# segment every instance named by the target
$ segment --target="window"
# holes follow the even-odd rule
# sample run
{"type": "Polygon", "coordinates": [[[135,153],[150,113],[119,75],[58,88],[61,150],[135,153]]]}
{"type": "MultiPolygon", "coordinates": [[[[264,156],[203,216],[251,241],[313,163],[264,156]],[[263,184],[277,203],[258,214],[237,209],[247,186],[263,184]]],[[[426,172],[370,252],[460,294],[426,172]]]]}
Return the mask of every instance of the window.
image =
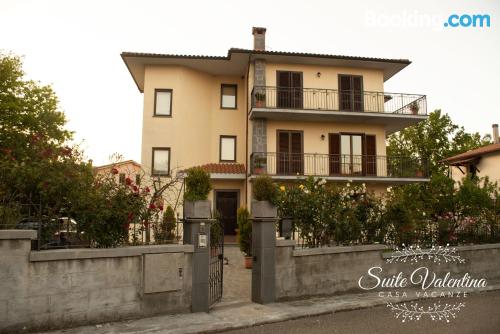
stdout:
{"type": "Polygon", "coordinates": [[[152,175],[168,175],[170,172],[170,148],[152,148],[152,175]]]}
{"type": "Polygon", "coordinates": [[[125,182],[125,173],[120,173],[119,176],[119,182],[120,184],[124,184],[125,182]]]}
{"type": "Polygon", "coordinates": [[[237,85],[229,84],[222,84],[221,87],[221,108],[226,109],[236,109],[237,107],[237,85]]]}
{"type": "Polygon", "coordinates": [[[220,136],[220,161],[225,162],[223,161],[232,162],[236,161],[236,136],[220,136]]]}
{"type": "Polygon", "coordinates": [[[167,116],[167,117],[171,116],[172,108],[172,90],[170,89],[155,89],[154,113],[154,116],[167,116]]]}
{"type": "Polygon", "coordinates": [[[339,98],[340,110],[351,111],[355,111],[359,112],[365,110],[363,105],[364,101],[363,84],[363,77],[354,75],[339,75],[339,98]]]}

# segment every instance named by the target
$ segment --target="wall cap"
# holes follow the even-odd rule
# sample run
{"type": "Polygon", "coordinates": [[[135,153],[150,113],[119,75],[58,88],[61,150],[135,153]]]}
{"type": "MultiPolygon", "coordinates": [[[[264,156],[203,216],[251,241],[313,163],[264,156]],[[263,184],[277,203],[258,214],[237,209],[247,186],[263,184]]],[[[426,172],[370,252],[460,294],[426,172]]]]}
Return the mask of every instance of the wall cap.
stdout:
{"type": "Polygon", "coordinates": [[[37,239],[37,231],[33,230],[0,230],[0,240],[7,240],[11,239],[12,240],[16,239],[35,240],[37,239]]]}
{"type": "Polygon", "coordinates": [[[277,239],[276,240],[276,247],[292,247],[296,245],[296,244],[295,240],[277,239]]]}
{"type": "Polygon", "coordinates": [[[347,253],[354,252],[377,251],[385,250],[389,247],[385,246],[387,245],[376,244],[372,245],[347,246],[326,247],[316,248],[310,248],[296,249],[292,252],[294,257],[305,256],[319,255],[328,254],[347,253]]]}
{"type": "Polygon", "coordinates": [[[105,258],[126,257],[141,256],[145,254],[172,253],[194,253],[194,245],[151,245],[147,246],[131,246],[115,248],[104,248],[68,249],[64,249],[41,251],[30,251],[30,262],[46,261],[67,260],[86,259],[105,258]]]}

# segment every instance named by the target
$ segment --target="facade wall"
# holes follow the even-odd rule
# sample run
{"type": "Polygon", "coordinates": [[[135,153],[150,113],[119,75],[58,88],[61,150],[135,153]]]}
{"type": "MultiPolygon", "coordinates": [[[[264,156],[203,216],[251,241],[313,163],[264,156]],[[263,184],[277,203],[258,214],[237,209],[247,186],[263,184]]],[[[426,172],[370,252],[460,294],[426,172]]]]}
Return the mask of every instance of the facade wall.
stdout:
{"type": "Polygon", "coordinates": [[[303,87],[307,88],[338,89],[338,74],[357,75],[363,75],[363,87],[364,91],[372,91],[383,92],[384,83],[382,70],[374,70],[349,67],[322,66],[316,65],[268,63],[266,65],[266,86],[276,86],[276,71],[294,71],[303,72],[303,87]],[[316,76],[319,71],[321,73],[320,77],[316,76]]]}
{"type": "Polygon", "coordinates": [[[141,167],[132,163],[128,163],[126,164],[118,164],[114,166],[112,165],[104,167],[100,167],[96,168],[96,174],[104,176],[108,175],[111,171],[112,168],[116,168],[119,172],[114,177],[117,183],[119,182],[119,175],[123,173],[127,177],[131,178],[135,184],[135,179],[136,175],[143,176],[143,172],[141,167]]]}
{"type": "Polygon", "coordinates": [[[77,325],[98,323],[169,313],[189,312],[191,304],[192,266],[192,246],[166,245],[159,246],[127,247],[111,249],[71,249],[31,252],[31,238],[36,237],[36,231],[15,231],[5,230],[0,232],[0,325],[0,333],[68,327],[77,325]]]}
{"type": "Polygon", "coordinates": [[[146,66],[145,75],[142,148],[141,163],[145,171],[149,173],[151,169],[152,155],[152,147],[171,147],[171,159],[170,164],[171,170],[178,168],[183,169],[208,163],[219,162],[219,135],[230,135],[237,136],[237,162],[245,164],[246,118],[246,107],[245,80],[240,77],[234,77],[214,76],[184,67],[176,66],[146,66]],[[172,89],[172,117],[154,117],[154,89],[172,89]],[[223,84],[238,84],[237,103],[237,109],[220,109],[221,85],[223,84]]]}
{"type": "Polygon", "coordinates": [[[360,133],[376,135],[376,155],[386,155],[386,142],[385,127],[381,125],[371,125],[359,124],[315,122],[280,121],[268,120],[267,137],[268,152],[277,152],[277,130],[299,130],[303,131],[304,153],[312,153],[329,154],[329,148],[328,134],[344,132],[353,133],[360,133]],[[325,135],[325,139],[321,140],[321,135],[325,135]]]}
{"type": "MultiPolygon", "coordinates": [[[[391,252],[384,252],[385,246],[375,245],[344,247],[330,247],[311,249],[294,249],[293,241],[285,240],[277,240],[276,255],[276,296],[277,300],[300,298],[317,295],[326,295],[346,293],[358,293],[362,292],[358,285],[358,281],[361,276],[366,274],[368,269],[375,266],[382,266],[386,278],[401,272],[409,273],[417,267],[409,263],[386,263],[385,258],[390,256],[391,252]]],[[[466,273],[474,277],[485,278],[489,282],[500,279],[500,244],[456,247],[459,255],[467,261],[463,264],[451,263],[434,263],[430,261],[419,261],[418,266],[426,266],[440,277],[446,272],[455,273],[461,277],[466,273]]]]}

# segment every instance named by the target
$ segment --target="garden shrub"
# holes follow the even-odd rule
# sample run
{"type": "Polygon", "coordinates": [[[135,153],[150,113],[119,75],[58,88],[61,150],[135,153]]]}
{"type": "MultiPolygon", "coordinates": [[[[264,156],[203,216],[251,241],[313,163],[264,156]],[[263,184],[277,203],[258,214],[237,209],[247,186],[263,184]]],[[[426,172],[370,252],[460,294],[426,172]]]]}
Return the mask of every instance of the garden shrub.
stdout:
{"type": "Polygon", "coordinates": [[[268,201],[272,203],[276,203],[277,199],[278,192],[277,186],[269,176],[259,176],[254,179],[252,187],[253,191],[253,198],[258,201],[268,201]]]}
{"type": "Polygon", "coordinates": [[[169,204],[166,208],[161,220],[154,224],[154,235],[156,243],[163,243],[174,240],[175,235],[174,231],[176,227],[176,220],[175,213],[172,207],[169,204]]]}
{"type": "Polygon", "coordinates": [[[194,167],[189,169],[188,169],[186,178],[185,179],[185,185],[186,189],[184,195],[184,200],[188,201],[192,201],[207,200],[209,193],[211,189],[210,174],[200,167],[194,167]]]}
{"type": "Polygon", "coordinates": [[[239,208],[237,212],[238,236],[238,241],[240,249],[247,257],[252,255],[251,249],[252,237],[252,225],[249,219],[250,215],[249,211],[245,208],[239,208]]]}

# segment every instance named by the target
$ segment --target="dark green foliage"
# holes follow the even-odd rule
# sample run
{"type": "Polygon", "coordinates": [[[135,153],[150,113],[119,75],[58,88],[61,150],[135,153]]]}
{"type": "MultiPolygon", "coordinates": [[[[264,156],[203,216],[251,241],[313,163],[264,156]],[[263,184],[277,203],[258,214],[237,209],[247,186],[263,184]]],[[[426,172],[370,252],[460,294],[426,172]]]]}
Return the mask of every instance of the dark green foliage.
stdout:
{"type": "Polygon", "coordinates": [[[203,168],[199,167],[193,167],[188,170],[186,175],[185,182],[186,190],[184,194],[184,200],[189,201],[207,200],[211,188],[210,175],[203,168]]]}
{"type": "Polygon", "coordinates": [[[241,250],[247,257],[252,255],[251,249],[252,237],[252,224],[249,219],[250,215],[246,208],[239,208],[237,212],[238,234],[238,242],[241,250]]]}
{"type": "Polygon", "coordinates": [[[253,198],[258,201],[268,201],[275,204],[277,198],[278,190],[276,185],[273,181],[269,176],[263,176],[259,176],[253,180],[252,188],[253,190],[253,198]]]}

